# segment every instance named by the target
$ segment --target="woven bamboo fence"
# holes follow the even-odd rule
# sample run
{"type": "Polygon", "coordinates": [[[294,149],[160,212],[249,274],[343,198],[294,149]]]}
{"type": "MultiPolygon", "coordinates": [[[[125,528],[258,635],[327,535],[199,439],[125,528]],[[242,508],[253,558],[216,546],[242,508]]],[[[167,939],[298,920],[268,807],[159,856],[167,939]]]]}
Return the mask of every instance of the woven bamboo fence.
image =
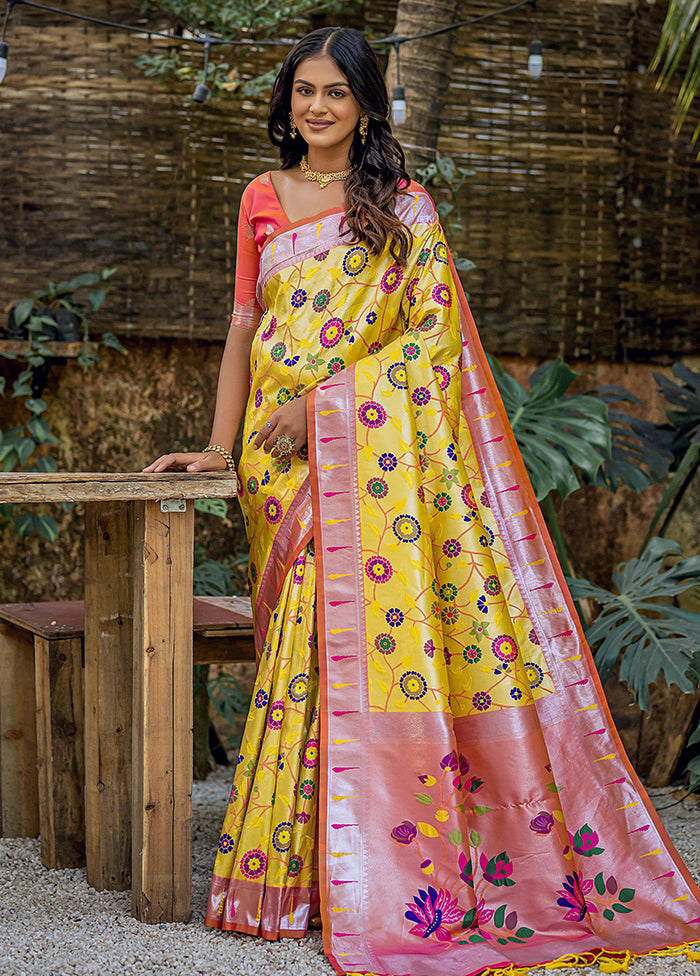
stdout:
{"type": "MultiPolygon", "coordinates": [[[[687,134],[672,135],[673,94],[654,92],[654,80],[644,69],[653,54],[664,11],[641,0],[540,0],[540,31],[545,49],[545,73],[538,84],[527,80],[526,65],[533,24],[526,9],[459,32],[439,149],[477,172],[464,187],[465,231],[451,235],[455,248],[478,264],[465,281],[488,348],[496,353],[661,360],[700,351],[700,227],[698,223],[698,165],[687,134]]],[[[168,27],[165,21],[148,20],[140,37],[19,7],[10,21],[10,69],[0,89],[0,192],[3,202],[3,232],[0,241],[0,308],[30,292],[50,276],[55,282],[79,271],[117,265],[113,295],[95,323],[122,336],[216,339],[226,335],[235,270],[235,231],[239,198],[246,181],[276,163],[266,138],[264,104],[220,98],[199,106],[138,73],[133,60],[147,50],[165,50],[167,42],[148,39],[145,29],[168,27]]],[[[137,5],[119,0],[65,0],[65,8],[132,24],[141,16],[137,5]]],[[[393,28],[395,0],[358,5],[354,25],[380,36],[393,28]]],[[[285,52],[239,49],[231,56],[245,77],[270,68],[285,52]]],[[[468,17],[496,9],[500,0],[471,0],[462,11],[468,17]]],[[[192,62],[201,65],[202,52],[197,47],[192,62]]]]}

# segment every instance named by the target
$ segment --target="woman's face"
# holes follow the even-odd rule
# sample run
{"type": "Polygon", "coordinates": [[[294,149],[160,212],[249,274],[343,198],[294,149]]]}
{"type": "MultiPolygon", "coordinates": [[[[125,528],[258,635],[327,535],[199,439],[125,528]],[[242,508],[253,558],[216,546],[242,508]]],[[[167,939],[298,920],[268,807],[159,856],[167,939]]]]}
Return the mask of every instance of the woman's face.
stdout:
{"type": "Polygon", "coordinates": [[[347,79],[329,56],[323,55],[304,60],[297,66],[292,87],[291,108],[297,128],[311,149],[337,151],[344,148],[348,153],[361,112],[359,104],[351,92],[347,79]]]}

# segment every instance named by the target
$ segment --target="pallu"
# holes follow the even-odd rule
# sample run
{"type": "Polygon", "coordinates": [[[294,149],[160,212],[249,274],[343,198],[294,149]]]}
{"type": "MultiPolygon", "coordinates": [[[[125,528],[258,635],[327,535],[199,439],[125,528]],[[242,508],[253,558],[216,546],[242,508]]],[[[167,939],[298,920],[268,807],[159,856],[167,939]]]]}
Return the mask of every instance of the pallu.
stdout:
{"type": "Polygon", "coordinates": [[[320,900],[325,951],[337,973],[437,976],[522,972],[550,960],[574,966],[599,959],[609,972],[629,958],[671,946],[677,952],[700,936],[700,895],[626,758],[429,196],[414,185],[398,198],[397,211],[414,236],[406,265],[347,240],[340,210],[279,229],[261,251],[258,299],[264,312],[251,349],[252,380],[240,467],[241,500],[251,548],[250,572],[260,666],[214,875],[206,920],[210,925],[267,935],[301,935],[320,900]],[[285,463],[253,449],[250,443],[277,405],[307,392],[308,452],[285,463]]]}

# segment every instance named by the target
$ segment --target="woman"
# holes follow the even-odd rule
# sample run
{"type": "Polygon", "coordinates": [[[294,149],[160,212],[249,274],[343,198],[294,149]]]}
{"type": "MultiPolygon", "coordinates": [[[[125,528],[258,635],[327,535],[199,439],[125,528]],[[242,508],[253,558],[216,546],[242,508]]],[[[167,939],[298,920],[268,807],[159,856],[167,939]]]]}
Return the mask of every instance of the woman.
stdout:
{"type": "Polygon", "coordinates": [[[221,369],[211,444],[202,453],[166,455],[145,470],[224,468],[245,411],[239,490],[248,533],[259,668],[215,868],[206,921],[211,926],[274,937],[303,935],[320,905],[326,951],[337,971],[423,975],[508,971],[564,957],[571,965],[697,939],[700,894],[671,846],[622,749],[430,199],[406,174],[402,152],[389,131],[387,92],[371,49],[356,30],[329,28],[308,34],[289,54],[273,87],[269,135],[280,151],[281,169],[255,179],[242,194],[235,304],[221,369]]]}

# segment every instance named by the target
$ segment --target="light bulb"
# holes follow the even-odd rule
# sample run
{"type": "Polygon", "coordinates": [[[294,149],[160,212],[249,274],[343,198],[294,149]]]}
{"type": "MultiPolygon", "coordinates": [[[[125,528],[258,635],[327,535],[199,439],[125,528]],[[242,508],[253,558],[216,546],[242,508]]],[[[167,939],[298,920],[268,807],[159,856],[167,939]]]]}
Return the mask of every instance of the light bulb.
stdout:
{"type": "Polygon", "coordinates": [[[392,102],[392,118],[394,123],[398,125],[405,123],[406,119],[406,108],[405,91],[403,85],[397,85],[393,87],[392,102]]]}
{"type": "Polygon", "coordinates": [[[537,40],[533,40],[530,46],[528,61],[528,75],[533,80],[539,79],[543,70],[543,58],[542,53],[543,49],[541,41],[537,40]]]}
{"type": "Polygon", "coordinates": [[[0,40],[0,83],[2,83],[6,73],[7,66],[8,46],[6,42],[0,40]]]}
{"type": "Polygon", "coordinates": [[[199,83],[196,88],[192,96],[192,100],[199,103],[203,103],[207,100],[209,92],[207,85],[203,83],[199,83]]]}

